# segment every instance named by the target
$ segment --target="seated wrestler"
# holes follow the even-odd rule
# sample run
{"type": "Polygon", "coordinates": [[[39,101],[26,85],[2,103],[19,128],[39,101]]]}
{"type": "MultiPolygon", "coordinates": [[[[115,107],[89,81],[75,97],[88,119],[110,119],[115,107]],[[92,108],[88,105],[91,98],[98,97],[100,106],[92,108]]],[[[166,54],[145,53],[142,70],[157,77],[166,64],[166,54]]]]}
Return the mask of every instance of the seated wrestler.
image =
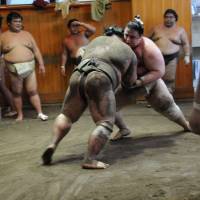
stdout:
{"type": "Polygon", "coordinates": [[[96,158],[106,143],[112,131],[115,118],[116,107],[115,94],[116,89],[123,81],[123,86],[126,88],[130,87],[136,82],[136,59],[135,55],[129,46],[124,43],[116,34],[123,37],[122,31],[114,28],[112,36],[101,36],[94,39],[87,45],[81,62],[74,70],[71,76],[61,112],[56,118],[53,129],[53,139],[49,146],[47,147],[42,156],[43,164],[47,165],[51,164],[53,154],[55,151],[59,143],[70,130],[73,123],[77,121],[88,106],[93,120],[95,122],[96,126],[89,138],[88,145],[88,150],[84,161],[82,165],[83,168],[94,169],[103,169],[108,167],[108,164],[101,162],[96,158]]]}
{"type": "Polygon", "coordinates": [[[37,91],[37,86],[35,70],[35,57],[39,64],[39,69],[40,73],[45,73],[45,69],[42,57],[38,47],[32,35],[28,32],[23,30],[23,19],[20,13],[12,12],[7,15],[8,30],[1,34],[0,39],[0,48],[1,52],[4,56],[9,73],[11,82],[11,87],[14,98],[15,108],[16,106],[17,116],[16,121],[23,121],[22,102],[22,96],[21,98],[23,87],[23,83],[25,84],[25,88],[30,98],[30,101],[36,110],[38,114],[38,118],[42,120],[47,120],[48,116],[43,114],[42,112],[40,98],[37,91]]]}

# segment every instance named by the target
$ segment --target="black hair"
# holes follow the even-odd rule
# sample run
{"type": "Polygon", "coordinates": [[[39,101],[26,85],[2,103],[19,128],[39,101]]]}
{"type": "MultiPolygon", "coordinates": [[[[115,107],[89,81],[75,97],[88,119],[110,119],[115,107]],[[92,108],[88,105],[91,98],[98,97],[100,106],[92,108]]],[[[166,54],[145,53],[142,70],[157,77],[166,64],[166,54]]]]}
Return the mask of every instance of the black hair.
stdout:
{"type": "Polygon", "coordinates": [[[130,29],[132,29],[138,32],[140,36],[141,35],[144,33],[144,24],[139,15],[138,15],[136,16],[135,16],[133,20],[128,22],[127,27],[130,29]]]}
{"type": "Polygon", "coordinates": [[[11,23],[13,19],[19,19],[19,17],[22,21],[23,19],[23,18],[19,13],[15,12],[10,12],[7,16],[7,23],[11,23]]]}
{"type": "Polygon", "coordinates": [[[70,28],[71,24],[75,21],[80,21],[75,18],[72,19],[70,19],[67,24],[67,27],[70,28]]]}
{"type": "Polygon", "coordinates": [[[171,9],[167,9],[164,14],[164,18],[168,13],[175,15],[174,16],[177,22],[178,20],[178,15],[175,10],[171,9]]]}
{"type": "Polygon", "coordinates": [[[116,35],[122,38],[123,38],[124,30],[120,27],[114,26],[110,26],[104,29],[104,35],[109,36],[116,35]]]}

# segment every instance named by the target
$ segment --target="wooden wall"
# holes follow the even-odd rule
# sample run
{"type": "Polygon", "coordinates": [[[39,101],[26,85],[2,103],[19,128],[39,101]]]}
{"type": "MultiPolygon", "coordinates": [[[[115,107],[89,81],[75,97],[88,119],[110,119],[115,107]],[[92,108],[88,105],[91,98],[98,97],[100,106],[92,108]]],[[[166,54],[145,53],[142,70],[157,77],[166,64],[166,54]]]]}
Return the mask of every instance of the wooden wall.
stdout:
{"type": "MultiPolygon", "coordinates": [[[[38,81],[39,92],[43,103],[54,103],[62,101],[67,87],[69,78],[73,69],[71,65],[67,67],[67,76],[65,77],[61,76],[59,65],[60,67],[61,44],[63,39],[67,33],[66,22],[71,18],[77,18],[81,21],[92,24],[98,29],[94,37],[101,35],[104,27],[115,24],[123,27],[131,18],[137,14],[140,14],[145,23],[145,34],[147,34],[154,25],[162,23],[163,19],[163,13],[166,8],[173,8],[177,10],[180,18],[178,24],[184,27],[188,33],[188,34],[191,39],[191,23],[190,4],[190,0],[121,0],[112,2],[112,9],[107,11],[104,18],[101,22],[96,22],[91,20],[91,15],[90,4],[86,3],[86,4],[73,5],[70,10],[70,13],[66,19],[63,19],[60,12],[54,12],[54,5],[49,6],[43,10],[38,10],[32,6],[16,7],[0,7],[0,14],[5,17],[11,11],[18,11],[24,18],[24,22],[25,30],[31,32],[36,40],[44,58],[46,69],[46,76],[37,75],[38,81]]],[[[186,67],[181,59],[178,67],[177,74],[177,80],[176,97],[184,98],[193,96],[192,83],[192,78],[191,65],[186,67]]],[[[4,19],[3,26],[4,31],[7,27],[5,20],[4,19]]]]}
{"type": "Polygon", "coordinates": [[[54,5],[49,6],[43,10],[38,10],[32,6],[16,7],[0,7],[0,11],[2,16],[4,16],[3,29],[4,31],[7,27],[6,21],[5,19],[7,14],[11,11],[16,11],[20,13],[24,18],[24,24],[25,30],[31,32],[35,39],[43,55],[45,63],[46,69],[46,75],[44,76],[37,74],[39,92],[43,103],[53,103],[62,101],[67,87],[69,78],[73,69],[71,65],[67,67],[67,76],[65,77],[61,76],[60,71],[61,43],[67,33],[66,22],[71,18],[76,18],[87,23],[93,24],[97,29],[96,35],[94,37],[101,35],[104,27],[115,24],[117,25],[124,26],[131,18],[131,1],[127,0],[123,0],[119,1],[112,2],[112,9],[108,10],[105,15],[104,19],[100,22],[96,22],[91,20],[91,13],[90,4],[76,5],[71,7],[69,16],[65,19],[63,19],[60,12],[54,12],[54,5]]]}
{"type": "MultiPolygon", "coordinates": [[[[190,0],[132,0],[132,17],[133,17],[138,14],[139,14],[144,22],[145,30],[145,35],[148,35],[152,27],[161,23],[163,23],[163,15],[166,9],[171,8],[176,10],[179,17],[177,24],[185,28],[186,31],[191,41],[191,25],[192,21],[191,10],[191,4],[190,0]]],[[[192,64],[185,66],[182,58],[179,62],[177,70],[176,89],[175,96],[178,98],[182,98],[193,97],[192,78],[192,64]]]]}

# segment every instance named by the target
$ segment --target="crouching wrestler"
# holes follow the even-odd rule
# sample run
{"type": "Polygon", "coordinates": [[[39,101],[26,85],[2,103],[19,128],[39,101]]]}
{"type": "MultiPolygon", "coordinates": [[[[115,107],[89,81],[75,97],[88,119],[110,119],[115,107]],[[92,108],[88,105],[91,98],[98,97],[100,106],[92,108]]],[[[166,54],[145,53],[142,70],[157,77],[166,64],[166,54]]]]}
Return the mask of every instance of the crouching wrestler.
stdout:
{"type": "MultiPolygon", "coordinates": [[[[165,65],[163,57],[160,51],[156,45],[148,38],[143,36],[144,27],[143,23],[139,17],[135,17],[134,20],[129,22],[126,27],[124,31],[124,39],[127,44],[131,47],[137,58],[137,76],[138,78],[135,85],[129,91],[123,90],[118,90],[116,95],[116,99],[119,109],[123,107],[128,104],[134,103],[137,96],[144,95],[149,104],[158,112],[165,116],[176,123],[183,127],[185,131],[190,131],[189,122],[185,118],[182,112],[178,106],[175,102],[166,85],[161,78],[165,72],[165,65]]],[[[112,135],[111,139],[116,140],[121,138],[130,134],[130,130],[122,119],[119,112],[116,117],[116,124],[120,130],[112,135]]]]}
{"type": "Polygon", "coordinates": [[[87,154],[82,165],[83,168],[94,169],[103,169],[108,167],[108,164],[97,160],[97,156],[105,145],[112,132],[115,119],[116,108],[115,93],[116,88],[123,82],[125,88],[131,87],[135,82],[137,78],[136,75],[136,57],[130,47],[120,40],[119,35],[123,37],[122,31],[116,28],[112,32],[118,35],[118,36],[114,35],[110,34],[110,30],[108,31],[110,36],[100,36],[90,42],[86,48],[81,62],[74,70],[72,74],[67,92],[63,104],[62,112],[56,118],[53,128],[53,139],[50,145],[47,147],[42,156],[43,164],[48,166],[52,160],[52,156],[56,149],[59,143],[68,132],[70,131],[72,124],[76,122],[82,114],[88,105],[92,118],[96,125],[96,127],[89,137],[87,154]]]}

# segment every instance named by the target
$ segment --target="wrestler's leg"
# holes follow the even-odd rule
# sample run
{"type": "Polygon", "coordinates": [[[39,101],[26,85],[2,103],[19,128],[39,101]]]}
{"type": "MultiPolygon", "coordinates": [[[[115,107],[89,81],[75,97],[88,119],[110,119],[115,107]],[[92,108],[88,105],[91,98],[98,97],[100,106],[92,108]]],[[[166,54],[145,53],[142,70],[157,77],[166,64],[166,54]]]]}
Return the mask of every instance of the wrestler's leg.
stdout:
{"type": "Polygon", "coordinates": [[[25,80],[25,84],[26,90],[29,96],[30,100],[31,103],[36,110],[37,113],[39,118],[44,121],[48,119],[48,116],[44,115],[42,111],[40,98],[37,90],[37,83],[35,71],[33,71],[25,80]]]}
{"type": "Polygon", "coordinates": [[[56,148],[65,135],[70,131],[72,123],[76,122],[82,114],[87,106],[87,104],[80,95],[79,92],[79,86],[77,82],[77,74],[73,75],[70,80],[70,85],[66,93],[61,112],[56,118],[54,122],[53,129],[53,137],[51,142],[48,146],[44,152],[42,156],[43,164],[48,166],[51,162],[53,154],[54,153],[56,148]]]}
{"type": "Polygon", "coordinates": [[[131,91],[128,92],[123,90],[120,87],[116,93],[117,110],[118,112],[115,115],[115,125],[119,128],[118,132],[114,132],[111,136],[111,140],[113,141],[121,139],[126,136],[128,136],[131,132],[131,131],[124,121],[122,116],[120,112],[119,111],[120,109],[128,105],[132,105],[132,104],[136,103],[136,97],[139,96],[143,95],[146,93],[144,88],[136,88],[131,91]]]}
{"type": "Polygon", "coordinates": [[[183,113],[175,102],[172,96],[166,86],[163,80],[159,79],[151,91],[149,96],[146,97],[147,100],[152,106],[155,110],[163,115],[172,121],[173,121],[183,127],[185,131],[190,131],[190,127],[188,122],[185,118],[183,113]]]}
{"type": "Polygon", "coordinates": [[[96,72],[89,74],[87,80],[86,78],[86,83],[85,90],[87,93],[88,102],[91,115],[93,119],[96,124],[96,128],[91,134],[88,141],[88,152],[84,161],[82,165],[83,168],[92,169],[103,169],[108,167],[109,165],[100,161],[96,161],[98,155],[105,145],[112,131],[115,117],[116,107],[115,97],[110,80],[102,73],[96,72]]]}
{"type": "Polygon", "coordinates": [[[162,78],[164,81],[170,93],[173,94],[175,90],[176,73],[177,63],[178,59],[176,58],[175,58],[169,62],[165,67],[165,73],[163,77],[162,78]]]}
{"type": "Polygon", "coordinates": [[[200,134],[200,78],[198,84],[198,85],[196,90],[194,99],[194,103],[191,115],[189,120],[190,124],[191,127],[193,132],[199,134],[200,134]]]}
{"type": "Polygon", "coordinates": [[[22,121],[23,119],[22,102],[22,96],[21,98],[23,87],[23,79],[15,74],[10,72],[9,72],[11,84],[11,87],[13,95],[15,107],[17,112],[17,116],[16,121],[22,121]]]}
{"type": "MultiPolygon", "coordinates": [[[[13,97],[10,91],[6,85],[5,81],[4,66],[0,66],[0,91],[3,95],[5,97],[6,101],[11,108],[11,111],[5,114],[8,116],[12,116],[17,114],[15,110],[16,110],[15,107],[13,97]]],[[[1,62],[0,62],[1,65],[3,63],[1,62]]]]}

